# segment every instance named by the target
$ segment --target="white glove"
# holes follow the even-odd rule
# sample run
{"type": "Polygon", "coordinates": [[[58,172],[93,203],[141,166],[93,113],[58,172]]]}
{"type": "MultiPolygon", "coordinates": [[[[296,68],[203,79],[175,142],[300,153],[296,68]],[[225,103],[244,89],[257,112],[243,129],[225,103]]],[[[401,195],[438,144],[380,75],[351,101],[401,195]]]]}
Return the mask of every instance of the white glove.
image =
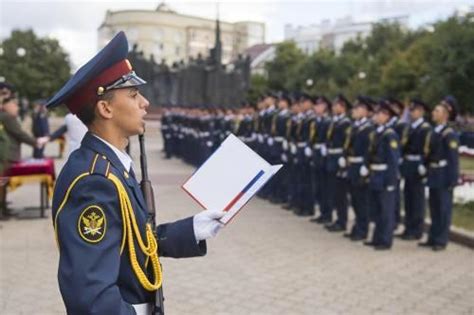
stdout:
{"type": "Polygon", "coordinates": [[[293,143],[291,143],[290,146],[290,151],[292,154],[296,154],[297,152],[297,148],[295,144],[293,143]]]}
{"type": "Polygon", "coordinates": [[[340,168],[345,168],[347,164],[346,161],[347,160],[343,157],[340,157],[338,160],[338,164],[340,168]]]}
{"type": "Polygon", "coordinates": [[[427,172],[426,167],[422,164],[421,163],[418,167],[418,172],[420,176],[425,176],[427,172]]]}
{"type": "Polygon", "coordinates": [[[39,148],[40,148],[44,147],[47,142],[49,142],[50,138],[49,136],[44,136],[46,137],[40,137],[36,139],[36,147],[39,148]]]}
{"type": "Polygon", "coordinates": [[[313,153],[310,147],[305,147],[304,152],[305,156],[307,157],[311,157],[313,153]]]}
{"type": "Polygon", "coordinates": [[[281,160],[285,163],[289,162],[288,161],[287,155],[284,153],[282,154],[281,155],[281,160]]]}
{"type": "Polygon", "coordinates": [[[359,173],[362,177],[364,177],[368,176],[369,172],[368,168],[364,165],[363,164],[360,168],[359,173]]]}
{"type": "Polygon", "coordinates": [[[282,143],[282,147],[284,151],[287,151],[289,147],[288,145],[288,141],[285,139],[282,143]]]}
{"type": "Polygon", "coordinates": [[[193,225],[195,237],[197,242],[211,238],[216,236],[218,232],[224,225],[218,220],[224,216],[227,212],[216,210],[205,210],[193,216],[193,225]]]}
{"type": "Polygon", "coordinates": [[[211,141],[207,141],[206,144],[208,147],[212,147],[213,146],[213,142],[211,141]]]}
{"type": "Polygon", "coordinates": [[[321,154],[324,158],[327,154],[327,149],[326,145],[322,145],[321,150],[320,148],[321,154]]]}
{"type": "Polygon", "coordinates": [[[257,137],[259,143],[263,143],[263,135],[262,134],[258,134],[257,137]]]}
{"type": "Polygon", "coordinates": [[[271,137],[270,136],[267,140],[267,144],[270,146],[272,146],[274,142],[274,139],[271,137]]]}

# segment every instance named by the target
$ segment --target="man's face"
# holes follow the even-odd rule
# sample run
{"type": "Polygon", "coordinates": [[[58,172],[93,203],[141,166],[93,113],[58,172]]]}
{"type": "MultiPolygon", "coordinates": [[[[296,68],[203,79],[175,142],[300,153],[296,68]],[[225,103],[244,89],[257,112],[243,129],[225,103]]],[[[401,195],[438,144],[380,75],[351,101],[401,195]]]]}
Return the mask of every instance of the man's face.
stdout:
{"type": "Polygon", "coordinates": [[[420,118],[424,116],[424,110],[422,108],[418,107],[415,107],[410,110],[410,116],[413,122],[420,118]]]}
{"type": "Polygon", "coordinates": [[[16,117],[18,116],[19,110],[18,100],[16,99],[11,99],[11,100],[4,104],[3,106],[3,110],[9,114],[16,117]]]}
{"type": "Polygon", "coordinates": [[[278,108],[281,110],[287,109],[288,108],[288,104],[286,100],[280,99],[282,100],[279,100],[278,104],[278,108]]]}
{"type": "Polygon", "coordinates": [[[123,130],[125,136],[129,137],[130,136],[141,134],[145,131],[145,124],[144,117],[147,113],[146,110],[149,106],[148,100],[141,94],[136,87],[118,89],[114,91],[114,95],[110,103],[113,109],[113,115],[112,120],[120,130],[123,130]]]}
{"type": "Polygon", "coordinates": [[[443,123],[448,120],[448,113],[445,107],[441,105],[438,105],[433,109],[432,114],[432,119],[435,123],[440,124],[438,123],[443,123]]]}
{"type": "Polygon", "coordinates": [[[374,120],[377,125],[383,125],[388,122],[389,118],[390,120],[390,115],[384,111],[382,110],[378,110],[374,115],[374,120]]]}
{"type": "Polygon", "coordinates": [[[339,115],[345,112],[346,110],[344,105],[340,102],[336,102],[333,106],[333,112],[335,115],[339,115]]]}
{"type": "Polygon", "coordinates": [[[351,115],[353,119],[358,120],[364,117],[364,111],[365,107],[359,105],[354,107],[351,112],[351,115]]]}
{"type": "Polygon", "coordinates": [[[326,111],[327,107],[326,103],[322,102],[318,102],[314,107],[315,113],[319,116],[323,116],[326,111]]]}

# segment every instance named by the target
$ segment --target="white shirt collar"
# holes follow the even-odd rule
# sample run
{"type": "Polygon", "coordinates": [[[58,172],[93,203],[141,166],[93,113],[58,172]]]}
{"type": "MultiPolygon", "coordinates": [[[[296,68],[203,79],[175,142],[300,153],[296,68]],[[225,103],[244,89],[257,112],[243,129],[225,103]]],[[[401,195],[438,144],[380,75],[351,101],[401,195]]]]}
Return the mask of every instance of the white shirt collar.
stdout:
{"type": "Polygon", "coordinates": [[[411,126],[414,130],[415,129],[423,123],[424,119],[421,117],[419,118],[411,124],[411,126]]]}
{"type": "Polygon", "coordinates": [[[100,140],[104,143],[115,153],[122,164],[127,171],[130,172],[133,162],[130,156],[124,152],[118,149],[114,146],[105,140],[94,134],[93,134],[96,138],[100,140]]]}
{"type": "Polygon", "coordinates": [[[338,121],[345,117],[345,113],[344,113],[337,115],[333,116],[333,121],[337,122],[338,121]]]}
{"type": "Polygon", "coordinates": [[[362,125],[367,121],[368,121],[367,117],[364,117],[360,119],[356,121],[355,120],[355,125],[358,127],[362,125]]]}
{"type": "Polygon", "coordinates": [[[398,120],[398,118],[399,117],[395,116],[393,117],[389,120],[388,125],[391,126],[396,124],[398,120]]]}
{"type": "Polygon", "coordinates": [[[444,124],[440,124],[442,125],[437,125],[434,130],[435,130],[436,133],[440,133],[441,131],[445,126],[444,124]]]}

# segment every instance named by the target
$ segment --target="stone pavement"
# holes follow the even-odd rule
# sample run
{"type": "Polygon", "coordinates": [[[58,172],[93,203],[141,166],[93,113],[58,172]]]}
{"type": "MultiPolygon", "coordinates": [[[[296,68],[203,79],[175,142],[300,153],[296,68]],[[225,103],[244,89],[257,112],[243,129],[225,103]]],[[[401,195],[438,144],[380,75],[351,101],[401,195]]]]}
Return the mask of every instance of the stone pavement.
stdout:
{"type": "MultiPolygon", "coordinates": [[[[321,227],[259,199],[254,199],[216,238],[208,242],[208,254],[205,258],[182,259],[163,259],[166,315],[187,314],[387,314],[474,314],[474,251],[454,244],[445,251],[436,253],[418,248],[415,243],[396,241],[391,252],[376,252],[360,244],[347,241],[339,234],[330,234],[321,227]]],[[[14,219],[0,223],[0,314],[65,314],[56,279],[58,256],[54,241],[51,219],[14,219]]],[[[147,140],[149,168],[154,185],[159,217],[162,222],[193,215],[200,209],[179,187],[194,169],[178,160],[163,160],[160,153],[161,143],[156,122],[148,125],[147,140]]],[[[39,189],[34,185],[21,187],[9,196],[13,208],[30,207],[39,200],[39,189]]],[[[137,143],[132,142],[133,156],[138,166],[137,143]]],[[[52,155],[56,148],[52,143],[47,149],[52,155]]],[[[58,172],[63,161],[57,161],[58,172]]]]}

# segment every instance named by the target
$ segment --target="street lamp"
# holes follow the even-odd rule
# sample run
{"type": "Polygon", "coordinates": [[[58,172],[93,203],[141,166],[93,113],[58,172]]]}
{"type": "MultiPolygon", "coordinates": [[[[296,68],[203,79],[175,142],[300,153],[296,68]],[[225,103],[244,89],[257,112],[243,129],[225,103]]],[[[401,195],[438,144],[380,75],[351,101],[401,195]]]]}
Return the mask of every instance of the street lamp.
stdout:
{"type": "Polygon", "coordinates": [[[310,87],[311,86],[312,86],[314,82],[313,81],[312,79],[307,79],[306,81],[306,85],[310,87]]]}
{"type": "Polygon", "coordinates": [[[24,47],[19,47],[16,51],[17,55],[20,57],[24,57],[26,53],[26,49],[22,48],[24,47]]]}
{"type": "Polygon", "coordinates": [[[358,74],[358,78],[362,80],[366,78],[366,73],[362,71],[361,70],[358,74]]]}

